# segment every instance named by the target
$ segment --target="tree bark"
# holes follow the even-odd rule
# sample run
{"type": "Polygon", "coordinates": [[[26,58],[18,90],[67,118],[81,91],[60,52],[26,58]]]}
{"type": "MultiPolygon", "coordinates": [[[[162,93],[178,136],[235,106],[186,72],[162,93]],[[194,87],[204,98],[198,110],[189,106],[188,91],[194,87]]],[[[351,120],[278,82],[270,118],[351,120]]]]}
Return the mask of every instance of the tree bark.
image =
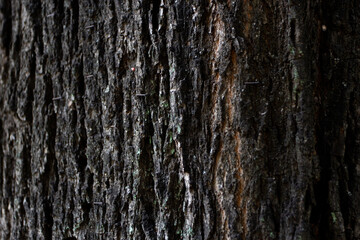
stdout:
{"type": "Polygon", "coordinates": [[[290,239],[296,240],[319,239],[353,240],[360,239],[360,28],[360,4],[355,0],[336,1],[332,0],[227,0],[192,0],[0,0],[0,233],[1,239],[290,239]]]}

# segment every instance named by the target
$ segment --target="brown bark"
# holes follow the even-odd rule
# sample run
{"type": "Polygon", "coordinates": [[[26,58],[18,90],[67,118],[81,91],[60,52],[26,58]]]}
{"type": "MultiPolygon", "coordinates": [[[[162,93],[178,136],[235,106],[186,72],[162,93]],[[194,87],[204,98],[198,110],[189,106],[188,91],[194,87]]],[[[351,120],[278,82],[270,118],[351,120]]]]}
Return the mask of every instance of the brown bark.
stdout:
{"type": "Polygon", "coordinates": [[[240,0],[228,1],[142,0],[0,0],[0,233],[1,239],[292,239],[360,239],[360,143],[359,26],[360,4],[355,0],[260,1],[240,0]]]}

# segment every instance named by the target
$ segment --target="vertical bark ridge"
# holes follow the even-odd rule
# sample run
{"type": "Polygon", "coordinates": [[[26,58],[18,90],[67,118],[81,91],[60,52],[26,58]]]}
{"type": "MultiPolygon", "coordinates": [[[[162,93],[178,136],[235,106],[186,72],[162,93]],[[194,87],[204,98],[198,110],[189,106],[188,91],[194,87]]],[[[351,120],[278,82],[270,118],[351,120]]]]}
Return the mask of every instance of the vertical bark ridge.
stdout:
{"type": "MultiPolygon", "coordinates": [[[[65,168],[64,163],[64,157],[61,153],[65,152],[62,137],[63,131],[59,126],[63,126],[64,130],[66,126],[64,119],[62,116],[62,108],[64,104],[66,95],[65,96],[63,85],[63,79],[64,69],[61,63],[63,56],[62,40],[63,28],[63,21],[65,17],[64,7],[64,1],[55,1],[43,2],[43,21],[44,35],[43,39],[45,47],[44,48],[44,54],[46,58],[46,71],[45,75],[49,82],[47,85],[48,90],[47,95],[52,97],[48,112],[49,116],[48,126],[51,139],[53,146],[54,155],[52,157],[53,164],[52,166],[53,170],[52,181],[52,189],[49,189],[50,193],[50,202],[52,206],[52,211],[50,216],[53,220],[53,226],[48,226],[52,229],[58,229],[65,219],[64,214],[64,208],[59,206],[63,203],[64,195],[64,188],[66,189],[64,177],[65,168]],[[54,132],[51,131],[55,128],[54,132]],[[53,114],[51,111],[52,107],[53,114]]],[[[52,237],[56,238],[60,237],[58,231],[52,231],[52,237]]]]}

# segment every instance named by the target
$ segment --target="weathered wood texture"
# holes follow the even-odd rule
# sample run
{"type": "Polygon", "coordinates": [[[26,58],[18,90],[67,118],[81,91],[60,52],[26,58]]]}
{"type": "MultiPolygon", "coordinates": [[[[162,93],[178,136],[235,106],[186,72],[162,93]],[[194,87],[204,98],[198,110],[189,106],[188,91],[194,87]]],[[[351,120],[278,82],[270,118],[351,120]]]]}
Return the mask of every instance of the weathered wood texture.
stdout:
{"type": "Polygon", "coordinates": [[[295,240],[320,239],[353,240],[360,239],[360,40],[360,3],[356,0],[223,0],[0,0],[0,222],[0,239],[291,239],[295,240]]]}

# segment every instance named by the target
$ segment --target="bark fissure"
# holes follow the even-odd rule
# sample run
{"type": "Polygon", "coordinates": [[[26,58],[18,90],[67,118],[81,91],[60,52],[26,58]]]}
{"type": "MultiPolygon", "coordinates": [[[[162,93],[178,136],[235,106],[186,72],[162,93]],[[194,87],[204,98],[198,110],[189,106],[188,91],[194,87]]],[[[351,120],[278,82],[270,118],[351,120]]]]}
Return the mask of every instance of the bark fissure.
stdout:
{"type": "Polygon", "coordinates": [[[9,56],[10,51],[11,47],[11,43],[13,35],[12,31],[13,26],[12,11],[12,2],[10,1],[3,1],[0,10],[1,10],[2,18],[1,32],[2,46],[5,50],[6,57],[7,56],[9,56]]]}

